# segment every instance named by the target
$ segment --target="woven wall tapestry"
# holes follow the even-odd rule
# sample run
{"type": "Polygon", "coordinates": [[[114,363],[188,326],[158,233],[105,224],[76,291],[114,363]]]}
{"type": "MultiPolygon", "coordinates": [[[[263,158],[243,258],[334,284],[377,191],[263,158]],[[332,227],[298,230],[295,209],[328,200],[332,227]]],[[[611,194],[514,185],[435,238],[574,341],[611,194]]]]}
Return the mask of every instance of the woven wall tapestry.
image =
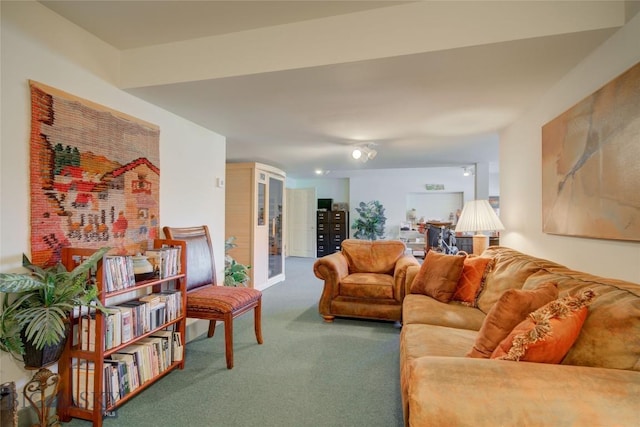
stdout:
{"type": "Polygon", "coordinates": [[[640,241],[640,62],[553,120],[542,127],[542,189],[543,231],[552,234],[619,240],[640,241]]]}
{"type": "Polygon", "coordinates": [[[113,247],[115,253],[132,254],[144,251],[159,234],[159,128],[154,125],[36,82],[30,80],[32,114],[30,167],[31,203],[31,247],[32,261],[38,265],[49,265],[59,260],[61,247],[71,246],[86,248],[113,247]]]}

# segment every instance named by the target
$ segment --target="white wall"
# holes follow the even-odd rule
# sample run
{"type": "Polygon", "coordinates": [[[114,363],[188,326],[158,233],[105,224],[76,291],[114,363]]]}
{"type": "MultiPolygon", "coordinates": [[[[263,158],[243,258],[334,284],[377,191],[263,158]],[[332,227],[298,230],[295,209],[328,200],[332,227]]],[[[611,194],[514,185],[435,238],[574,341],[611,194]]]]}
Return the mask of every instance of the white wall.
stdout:
{"type": "MultiPolygon", "coordinates": [[[[386,219],[385,238],[397,238],[401,220],[406,221],[407,205],[407,193],[430,193],[426,189],[426,184],[444,184],[444,192],[463,192],[465,201],[474,199],[475,195],[473,177],[462,177],[462,168],[442,167],[444,168],[390,169],[373,171],[369,170],[354,172],[350,179],[350,221],[352,222],[358,215],[355,209],[360,202],[367,202],[373,200],[377,200],[384,206],[386,219]]],[[[436,193],[439,191],[430,191],[436,193]]]]}
{"type": "Polygon", "coordinates": [[[640,14],[636,16],[561,80],[516,122],[502,133],[500,146],[501,198],[501,218],[506,228],[500,243],[530,254],[550,259],[576,269],[599,275],[640,282],[640,244],[636,242],[615,241],[550,235],[542,233],[541,176],[541,127],[548,122],[640,61],[640,14]]]}
{"type": "Polygon", "coordinates": [[[332,198],[334,203],[348,203],[349,199],[349,178],[329,178],[307,179],[293,179],[287,178],[287,187],[296,189],[311,188],[316,188],[316,198],[332,198]]]}
{"type": "MultiPolygon", "coordinates": [[[[30,100],[28,80],[32,79],[158,125],[160,129],[160,166],[161,170],[160,225],[180,226],[184,225],[207,224],[212,234],[219,275],[221,279],[224,253],[224,190],[215,187],[215,177],[225,177],[225,138],[119,90],[114,83],[117,76],[119,56],[117,51],[35,2],[1,2],[1,91],[0,210],[0,271],[19,271],[22,253],[30,254],[29,166],[30,100]]],[[[20,388],[33,374],[5,353],[0,353],[2,382],[15,381],[20,388]]]]}
{"type": "MultiPolygon", "coordinates": [[[[407,200],[409,195],[415,197],[416,194],[463,192],[465,201],[474,200],[476,183],[474,176],[466,177],[462,175],[463,169],[459,167],[390,169],[376,170],[356,170],[341,172],[346,178],[326,178],[296,180],[288,178],[287,184],[288,188],[317,188],[317,198],[333,198],[335,202],[349,202],[351,224],[358,214],[355,210],[359,203],[374,200],[380,201],[384,207],[387,220],[385,238],[397,238],[401,220],[405,222],[408,207],[407,200]],[[426,191],[426,184],[442,184],[446,187],[444,191],[426,191]]],[[[492,195],[499,195],[497,181],[498,173],[487,174],[484,184],[483,194],[488,192],[492,195]]]]}

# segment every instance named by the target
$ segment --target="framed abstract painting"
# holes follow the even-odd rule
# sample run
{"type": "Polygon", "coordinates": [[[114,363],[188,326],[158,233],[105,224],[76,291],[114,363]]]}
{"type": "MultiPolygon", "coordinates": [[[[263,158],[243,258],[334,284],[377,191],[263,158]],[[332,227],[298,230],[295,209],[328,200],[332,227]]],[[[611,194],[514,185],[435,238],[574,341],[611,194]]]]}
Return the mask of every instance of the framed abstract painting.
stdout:
{"type": "Polygon", "coordinates": [[[640,241],[640,62],[565,112],[542,127],[542,197],[543,233],[604,239],[640,241]]]}

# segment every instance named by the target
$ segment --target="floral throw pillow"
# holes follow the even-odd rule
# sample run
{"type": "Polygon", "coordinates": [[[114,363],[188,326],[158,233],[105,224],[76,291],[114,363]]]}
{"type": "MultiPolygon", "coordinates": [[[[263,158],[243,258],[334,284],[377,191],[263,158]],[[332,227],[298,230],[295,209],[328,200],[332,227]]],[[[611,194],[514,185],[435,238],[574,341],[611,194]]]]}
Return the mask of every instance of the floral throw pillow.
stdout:
{"type": "Polygon", "coordinates": [[[515,289],[510,289],[504,292],[488,312],[478,333],[474,345],[467,356],[477,358],[490,358],[496,347],[508,336],[510,332],[532,312],[558,298],[557,284],[551,282],[542,284],[531,290],[515,289]]]}
{"type": "Polygon", "coordinates": [[[587,316],[588,306],[595,297],[595,293],[589,289],[576,296],[568,296],[551,302],[532,313],[511,332],[498,346],[493,353],[491,358],[516,361],[524,361],[556,364],[561,362],[576,341],[587,316]]]}

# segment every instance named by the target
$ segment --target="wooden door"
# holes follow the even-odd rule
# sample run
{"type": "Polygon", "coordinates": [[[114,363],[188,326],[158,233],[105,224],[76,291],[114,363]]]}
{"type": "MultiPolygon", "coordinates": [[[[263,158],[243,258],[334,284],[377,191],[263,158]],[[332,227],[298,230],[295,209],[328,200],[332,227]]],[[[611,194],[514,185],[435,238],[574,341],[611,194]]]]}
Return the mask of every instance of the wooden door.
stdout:
{"type": "Polygon", "coordinates": [[[288,237],[288,256],[311,257],[316,257],[316,188],[306,188],[304,189],[287,189],[288,237]]]}

